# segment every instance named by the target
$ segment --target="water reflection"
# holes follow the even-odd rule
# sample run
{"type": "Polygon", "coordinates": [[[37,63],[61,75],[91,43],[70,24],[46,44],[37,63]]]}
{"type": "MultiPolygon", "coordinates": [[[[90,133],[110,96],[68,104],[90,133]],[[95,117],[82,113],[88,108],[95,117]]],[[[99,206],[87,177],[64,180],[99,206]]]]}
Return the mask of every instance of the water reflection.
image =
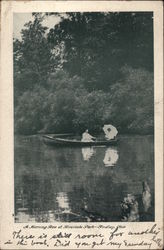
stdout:
{"type": "Polygon", "coordinates": [[[141,215],[142,219],[147,220],[150,218],[151,211],[150,210],[152,206],[151,201],[151,193],[150,188],[146,180],[142,183],[143,187],[142,195],[138,196],[131,194],[127,194],[127,195],[123,200],[121,203],[122,215],[122,221],[140,221],[140,217],[141,215]]]}
{"type": "Polygon", "coordinates": [[[39,137],[36,136],[32,137],[15,137],[14,169],[15,175],[15,222],[28,222],[32,221],[39,222],[85,222],[89,221],[94,222],[102,221],[109,222],[114,222],[123,220],[128,221],[154,221],[154,170],[153,141],[153,137],[128,137],[120,139],[119,143],[117,147],[97,147],[89,148],[91,153],[86,153],[90,156],[89,160],[84,160],[81,148],[74,148],[68,147],[64,148],[55,148],[45,145],[40,141],[39,137]],[[104,167],[104,163],[117,167],[108,168],[104,167]],[[122,206],[119,205],[122,200],[122,206]]]}
{"type": "Polygon", "coordinates": [[[66,192],[59,192],[58,194],[57,192],[56,198],[58,205],[59,209],[64,210],[66,212],[70,212],[69,202],[68,201],[68,197],[66,192]]]}
{"type": "Polygon", "coordinates": [[[35,221],[35,218],[31,217],[29,214],[28,203],[26,194],[24,192],[23,188],[21,188],[18,190],[16,202],[16,206],[18,206],[17,213],[17,214],[15,218],[16,222],[22,222],[35,221]]]}
{"type": "MultiPolygon", "coordinates": [[[[106,147],[103,147],[105,151],[105,155],[103,161],[104,165],[107,167],[115,166],[117,162],[119,157],[118,152],[119,151],[115,148],[112,148],[110,147],[106,149],[106,147]]],[[[84,147],[81,149],[83,158],[84,161],[88,161],[90,160],[92,156],[96,154],[96,150],[95,147],[84,147]]]]}
{"type": "Polygon", "coordinates": [[[25,211],[24,209],[22,210],[23,209],[18,209],[17,214],[15,217],[15,221],[18,222],[36,222],[36,216],[32,215],[30,215],[29,211],[26,207],[25,211]]]}
{"type": "Polygon", "coordinates": [[[119,157],[117,149],[111,148],[107,148],[105,154],[104,161],[103,159],[104,164],[106,167],[115,166],[117,162],[119,157]]]}
{"type": "Polygon", "coordinates": [[[151,205],[151,197],[150,188],[146,180],[145,182],[144,180],[143,184],[143,188],[142,199],[145,213],[146,212],[147,212],[151,205]]]}
{"type": "Polygon", "coordinates": [[[91,157],[95,154],[96,150],[92,147],[84,147],[80,150],[82,150],[82,154],[84,162],[85,161],[89,161],[91,157]]]}
{"type": "Polygon", "coordinates": [[[125,196],[123,202],[121,203],[122,213],[122,221],[126,221],[130,222],[139,221],[139,214],[138,203],[134,195],[130,194],[127,194],[126,198],[125,196]]]}

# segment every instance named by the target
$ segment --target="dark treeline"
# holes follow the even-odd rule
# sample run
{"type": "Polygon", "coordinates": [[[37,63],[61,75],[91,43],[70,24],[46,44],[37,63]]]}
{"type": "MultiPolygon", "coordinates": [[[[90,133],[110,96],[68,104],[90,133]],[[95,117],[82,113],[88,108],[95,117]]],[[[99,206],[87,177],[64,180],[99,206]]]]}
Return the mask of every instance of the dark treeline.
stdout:
{"type": "Polygon", "coordinates": [[[80,133],[86,128],[94,132],[99,132],[104,123],[110,123],[116,126],[121,133],[153,133],[154,121],[153,80],[153,18],[152,13],[137,12],[135,13],[126,12],[104,13],[77,13],[60,14],[54,13],[33,13],[34,20],[27,23],[21,31],[22,40],[14,39],[14,88],[15,120],[15,132],[22,134],[31,134],[39,132],[52,133],[56,133],[73,132],[80,133]],[[49,14],[60,17],[60,21],[50,30],[42,24],[49,14]]]}

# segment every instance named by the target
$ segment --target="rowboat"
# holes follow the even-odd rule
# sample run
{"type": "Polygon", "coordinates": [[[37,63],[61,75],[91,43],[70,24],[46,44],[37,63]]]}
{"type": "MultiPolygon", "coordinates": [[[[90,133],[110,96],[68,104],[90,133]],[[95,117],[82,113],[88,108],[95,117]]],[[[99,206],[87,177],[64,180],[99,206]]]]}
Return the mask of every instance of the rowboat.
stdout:
{"type": "Polygon", "coordinates": [[[44,143],[48,145],[57,146],[74,146],[78,147],[93,146],[113,146],[117,144],[118,140],[116,137],[116,139],[108,140],[110,141],[104,140],[98,140],[87,142],[83,142],[79,140],[75,139],[68,139],[58,138],[46,135],[44,135],[43,138],[44,143]]]}

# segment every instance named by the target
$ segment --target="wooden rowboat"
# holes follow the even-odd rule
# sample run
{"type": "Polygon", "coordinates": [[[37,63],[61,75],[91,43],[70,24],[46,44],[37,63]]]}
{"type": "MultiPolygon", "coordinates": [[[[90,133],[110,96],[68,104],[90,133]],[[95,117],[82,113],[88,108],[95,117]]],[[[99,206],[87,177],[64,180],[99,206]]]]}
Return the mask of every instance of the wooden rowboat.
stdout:
{"type": "Polygon", "coordinates": [[[101,145],[108,146],[113,146],[117,144],[118,140],[119,139],[113,139],[108,141],[106,140],[98,140],[90,142],[83,142],[79,140],[73,139],[54,138],[54,137],[46,135],[44,135],[43,138],[44,143],[48,145],[57,146],[74,146],[78,147],[93,146],[103,146],[101,145]]]}

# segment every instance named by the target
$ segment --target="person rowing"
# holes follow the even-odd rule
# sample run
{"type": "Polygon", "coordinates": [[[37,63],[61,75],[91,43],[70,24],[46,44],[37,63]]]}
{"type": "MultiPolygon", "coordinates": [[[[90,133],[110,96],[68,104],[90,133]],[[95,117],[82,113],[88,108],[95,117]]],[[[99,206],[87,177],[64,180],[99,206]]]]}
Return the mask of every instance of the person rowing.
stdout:
{"type": "Polygon", "coordinates": [[[82,135],[82,137],[81,141],[84,142],[91,142],[97,139],[88,133],[88,129],[86,130],[85,131],[82,135]]]}

